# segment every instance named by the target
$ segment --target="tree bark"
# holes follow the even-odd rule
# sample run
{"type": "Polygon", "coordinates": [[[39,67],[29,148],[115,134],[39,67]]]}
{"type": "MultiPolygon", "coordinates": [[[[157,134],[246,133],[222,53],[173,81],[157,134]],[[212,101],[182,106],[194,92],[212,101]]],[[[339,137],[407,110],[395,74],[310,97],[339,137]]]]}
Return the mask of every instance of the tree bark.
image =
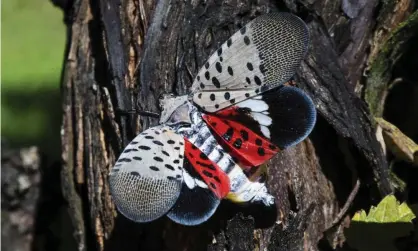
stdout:
{"type": "Polygon", "coordinates": [[[392,192],[387,161],[377,140],[366,103],[361,99],[363,92],[354,92],[362,87],[367,90],[367,79],[363,73],[375,59],[392,30],[411,13],[411,0],[388,1],[368,0],[307,1],[297,0],[272,1],[264,0],[255,1],[237,0],[220,1],[88,0],[65,1],[64,7],[68,32],[68,41],[62,79],[63,111],[62,142],[62,187],[76,231],[75,236],[79,250],[317,250],[317,244],[321,239],[328,240],[332,248],[344,240],[340,235],[345,217],[356,210],[375,204],[385,195],[392,192]],[[137,104],[141,109],[158,112],[158,96],[164,92],[186,94],[198,70],[215,49],[239,28],[257,16],[270,11],[288,11],[300,16],[309,26],[311,42],[309,53],[296,75],[297,85],[311,96],[318,110],[318,120],[311,137],[297,146],[282,152],[269,163],[268,189],[276,198],[277,206],[275,210],[254,206],[243,208],[224,201],[215,215],[205,224],[194,227],[186,227],[175,224],[164,217],[152,223],[138,224],[130,221],[117,213],[109,193],[108,174],[118,156],[129,141],[142,130],[157,124],[157,119],[134,115],[122,116],[116,111],[135,109],[137,104]]]}
{"type": "Polygon", "coordinates": [[[28,251],[37,246],[36,240],[37,234],[36,224],[40,220],[36,218],[39,211],[36,210],[41,191],[41,158],[38,148],[33,147],[16,150],[10,150],[6,144],[1,143],[2,148],[1,150],[2,158],[1,179],[2,197],[1,201],[2,205],[1,214],[2,242],[1,246],[2,250],[28,251]]]}

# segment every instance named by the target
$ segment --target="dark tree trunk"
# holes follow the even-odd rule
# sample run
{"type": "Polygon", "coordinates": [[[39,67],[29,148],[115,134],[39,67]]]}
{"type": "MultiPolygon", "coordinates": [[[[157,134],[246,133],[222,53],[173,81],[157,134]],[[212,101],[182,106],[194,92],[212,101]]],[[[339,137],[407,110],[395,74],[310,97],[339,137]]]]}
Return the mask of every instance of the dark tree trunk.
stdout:
{"type": "MultiPolygon", "coordinates": [[[[217,1],[91,0],[63,1],[69,35],[62,81],[63,105],[64,114],[62,131],[63,193],[68,202],[79,250],[318,250],[317,243],[322,239],[333,247],[344,240],[341,234],[344,218],[354,211],[375,204],[385,195],[392,192],[387,161],[376,138],[368,108],[362,97],[373,97],[366,99],[370,107],[379,107],[384,90],[391,78],[387,76],[377,89],[369,90],[370,78],[364,76],[366,69],[373,70],[373,65],[388,38],[398,24],[407,18],[413,8],[410,0],[388,1],[369,0],[305,1],[295,0],[273,1],[264,0],[254,1],[237,0],[217,1]],[[186,227],[175,224],[164,217],[150,224],[137,224],[126,219],[117,213],[109,193],[108,173],[126,144],[140,131],[158,123],[157,119],[134,115],[122,116],[116,111],[135,109],[137,102],[141,109],[158,112],[158,96],[163,92],[186,93],[198,70],[215,49],[239,28],[258,15],[273,11],[288,11],[300,16],[309,26],[311,41],[309,53],[296,76],[298,86],[310,94],[318,110],[318,122],[310,138],[297,146],[282,152],[269,163],[268,189],[276,197],[277,209],[272,212],[262,207],[243,208],[224,202],[208,223],[195,227],[186,227]]],[[[373,115],[379,115],[379,108],[372,108],[373,115]]],[[[387,57],[399,57],[401,50],[387,57]]]]}
{"type": "Polygon", "coordinates": [[[1,158],[2,162],[1,175],[1,202],[2,206],[1,210],[1,225],[2,231],[1,236],[2,240],[1,249],[6,250],[27,251],[31,250],[31,246],[36,247],[36,235],[35,231],[37,221],[37,206],[40,195],[42,193],[40,184],[41,182],[41,157],[37,147],[24,148],[19,150],[10,150],[6,144],[2,141],[1,158]]]}

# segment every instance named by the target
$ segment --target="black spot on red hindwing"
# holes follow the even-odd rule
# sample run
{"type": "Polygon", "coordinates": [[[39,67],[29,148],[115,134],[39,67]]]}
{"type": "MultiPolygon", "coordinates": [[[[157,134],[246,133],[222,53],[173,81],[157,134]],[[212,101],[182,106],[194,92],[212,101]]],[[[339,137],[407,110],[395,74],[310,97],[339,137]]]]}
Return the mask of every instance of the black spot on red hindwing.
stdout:
{"type": "Polygon", "coordinates": [[[211,114],[207,114],[203,115],[203,118],[210,127],[218,142],[226,152],[232,156],[243,168],[248,168],[260,165],[275,155],[280,150],[277,148],[272,150],[269,146],[273,144],[263,137],[260,131],[257,133],[249,128],[258,128],[259,124],[254,122],[248,115],[249,110],[233,106],[224,110],[211,114]],[[216,127],[211,125],[216,122],[216,127]],[[261,146],[262,150],[258,150],[261,146]],[[252,127],[247,127],[247,125],[252,127]]]}
{"type": "Polygon", "coordinates": [[[259,138],[258,137],[255,141],[256,145],[261,146],[262,144],[262,140],[259,138]]]}
{"type": "Polygon", "coordinates": [[[229,127],[225,134],[222,136],[226,141],[230,141],[233,135],[234,131],[232,127],[229,127]]]}
{"type": "Polygon", "coordinates": [[[229,179],[227,175],[222,171],[218,165],[210,160],[207,156],[185,138],[185,152],[189,154],[187,154],[187,160],[185,160],[185,163],[189,162],[191,164],[192,170],[188,169],[186,164],[185,168],[192,176],[199,175],[201,180],[203,180],[207,184],[209,189],[220,199],[225,197],[228,193],[230,188],[229,179]],[[188,156],[192,151],[194,156],[198,156],[201,158],[189,158],[188,156]],[[217,177],[216,179],[213,177],[217,177]]]}
{"type": "Polygon", "coordinates": [[[196,163],[203,167],[213,170],[216,170],[215,166],[213,164],[209,164],[201,161],[196,161],[196,163]]]}
{"type": "Polygon", "coordinates": [[[216,185],[213,183],[211,182],[209,183],[212,188],[215,189],[216,189],[216,185]]]}
{"type": "Polygon", "coordinates": [[[240,149],[242,145],[242,140],[239,138],[235,140],[233,144],[234,147],[238,149],[240,149]]]}
{"type": "Polygon", "coordinates": [[[202,172],[205,176],[209,177],[213,177],[212,173],[209,172],[205,170],[202,171],[202,172]]]}
{"type": "Polygon", "coordinates": [[[200,153],[200,158],[204,160],[207,160],[209,158],[203,153],[204,152],[200,153]]]}
{"type": "Polygon", "coordinates": [[[244,130],[240,130],[240,134],[244,141],[247,141],[249,137],[248,132],[249,131],[244,130]]]}

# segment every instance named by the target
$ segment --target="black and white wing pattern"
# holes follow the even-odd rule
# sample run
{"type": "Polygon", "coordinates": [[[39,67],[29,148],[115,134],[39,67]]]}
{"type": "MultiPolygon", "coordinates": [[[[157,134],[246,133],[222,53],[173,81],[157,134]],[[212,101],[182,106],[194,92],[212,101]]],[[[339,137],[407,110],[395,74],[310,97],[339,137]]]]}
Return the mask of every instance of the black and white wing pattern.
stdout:
{"type": "Polygon", "coordinates": [[[182,188],[183,178],[184,138],[171,130],[167,127],[163,126],[157,126],[149,129],[141,133],[131,141],[120,156],[110,174],[109,180],[111,193],[116,205],[121,213],[126,217],[137,222],[147,222],[152,221],[166,214],[173,206],[179,197],[182,188]]]}
{"type": "Polygon", "coordinates": [[[283,84],[291,78],[299,66],[308,48],[309,38],[308,30],[304,22],[298,17],[289,13],[271,13],[256,18],[237,32],[222,45],[207,61],[197,75],[192,85],[190,95],[194,103],[206,112],[215,112],[233,105],[237,103],[283,84]]]}
{"type": "MultiPolygon", "coordinates": [[[[233,157],[243,165],[238,168],[248,168],[261,165],[279,151],[300,142],[311,132],[316,120],[315,108],[312,100],[297,88],[283,85],[293,76],[307,51],[309,37],[307,27],[301,19],[289,13],[271,13],[254,19],[225,42],[209,59],[199,72],[195,79],[188,97],[200,110],[201,117],[209,126],[213,135],[225,141],[219,142],[233,157]]],[[[185,225],[198,225],[211,217],[223,198],[227,197],[240,179],[225,173],[217,161],[213,160],[186,137],[178,134],[169,126],[162,125],[147,130],[138,135],[125,149],[117,161],[109,176],[111,194],[118,209],[125,217],[137,222],[150,222],[165,215],[175,222],[185,225]]],[[[170,102],[164,105],[166,111],[172,112],[179,108],[175,97],[170,102]]],[[[176,110],[180,115],[190,116],[187,110],[182,114],[180,110],[176,110]]],[[[198,124],[192,118],[191,131],[198,124]]],[[[184,96],[176,98],[188,104],[184,96]]],[[[194,131],[198,137],[203,137],[201,131],[194,131]]],[[[160,124],[168,120],[163,115],[160,124]]],[[[191,105],[183,107],[191,107],[197,112],[196,106],[191,105]]],[[[266,198],[272,197],[266,193],[261,193],[266,198]]],[[[255,194],[247,192],[243,196],[255,194]]]]}
{"type": "Polygon", "coordinates": [[[118,209],[125,217],[137,222],[149,222],[166,215],[175,222],[184,225],[198,225],[210,218],[215,211],[221,201],[230,191],[229,177],[223,171],[195,146],[182,136],[172,131],[170,127],[164,125],[151,128],[141,133],[132,141],[128,145],[120,156],[110,173],[109,178],[111,194],[118,209]]]}
{"type": "MultiPolygon", "coordinates": [[[[184,183],[179,197],[172,209],[168,212],[167,217],[176,223],[189,226],[201,224],[209,219],[214,214],[220,203],[221,199],[214,194],[208,187],[205,182],[197,172],[190,162],[185,157],[183,166],[185,170],[184,175],[184,183]]],[[[228,192],[229,190],[229,182],[228,184],[228,192]]]]}

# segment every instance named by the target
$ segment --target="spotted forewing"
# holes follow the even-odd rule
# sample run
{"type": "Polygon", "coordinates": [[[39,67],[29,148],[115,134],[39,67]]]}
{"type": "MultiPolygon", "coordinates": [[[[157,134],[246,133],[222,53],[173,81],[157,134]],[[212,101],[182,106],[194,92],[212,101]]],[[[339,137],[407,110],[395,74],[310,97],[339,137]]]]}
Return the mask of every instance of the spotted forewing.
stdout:
{"type": "Polygon", "coordinates": [[[256,18],[234,34],[211,56],[198,73],[193,83],[190,94],[195,104],[207,112],[215,112],[283,84],[291,78],[299,66],[308,48],[309,34],[305,23],[298,17],[289,13],[271,13],[256,18]]]}
{"type": "MultiPolygon", "coordinates": [[[[227,154],[230,154],[242,169],[254,169],[274,156],[277,152],[298,143],[307,137],[312,130],[316,120],[315,108],[311,99],[298,88],[284,85],[294,74],[306,53],[309,37],[307,27],[301,19],[289,13],[271,13],[256,18],[238,31],[216,50],[198,72],[191,88],[189,96],[191,104],[200,110],[202,118],[227,154]]],[[[146,222],[154,220],[166,214],[171,220],[184,225],[197,225],[209,219],[215,211],[222,199],[231,194],[230,189],[231,180],[221,167],[171,127],[165,124],[143,131],[123,151],[110,173],[110,186],[113,199],[120,212],[132,220],[139,222],[146,222]]]]}

